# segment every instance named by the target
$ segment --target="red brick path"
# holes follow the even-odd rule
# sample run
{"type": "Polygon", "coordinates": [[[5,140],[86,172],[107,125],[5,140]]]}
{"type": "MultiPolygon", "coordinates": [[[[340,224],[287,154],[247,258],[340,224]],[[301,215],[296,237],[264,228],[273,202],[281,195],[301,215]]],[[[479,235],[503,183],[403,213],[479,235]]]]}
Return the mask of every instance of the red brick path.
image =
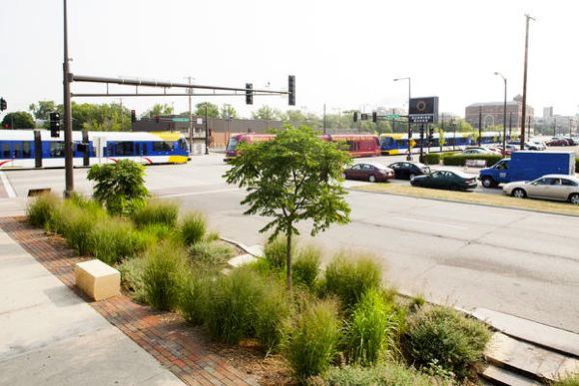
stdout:
{"type": "MultiPolygon", "coordinates": [[[[134,303],[127,297],[123,295],[102,301],[89,303],[93,308],[145,350],[188,385],[258,385],[257,381],[253,377],[242,372],[231,366],[222,358],[205,350],[202,346],[202,342],[180,317],[174,314],[157,312],[149,307],[134,303]]],[[[46,236],[42,230],[33,229],[24,222],[14,218],[1,218],[0,228],[16,241],[40,263],[78,295],[88,301],[74,285],[74,264],[85,259],[78,257],[60,241],[46,236]]]]}

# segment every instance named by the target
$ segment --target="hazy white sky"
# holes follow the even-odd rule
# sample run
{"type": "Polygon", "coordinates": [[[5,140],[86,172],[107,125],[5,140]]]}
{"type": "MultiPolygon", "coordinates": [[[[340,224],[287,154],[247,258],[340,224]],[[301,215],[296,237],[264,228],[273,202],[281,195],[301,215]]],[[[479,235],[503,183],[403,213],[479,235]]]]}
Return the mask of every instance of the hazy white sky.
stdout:
{"type": "MultiPolygon", "coordinates": [[[[297,106],[320,113],[325,102],[329,113],[354,107],[369,111],[378,106],[401,106],[407,102],[407,83],[391,81],[396,77],[412,76],[412,96],[439,95],[441,110],[463,115],[465,106],[473,102],[503,100],[503,82],[493,72],[500,71],[509,79],[508,99],[522,92],[525,12],[538,19],[531,23],[530,34],[528,101],[540,116],[544,106],[554,105],[557,114],[574,114],[578,112],[579,62],[579,0],[508,0],[458,1],[445,0],[383,1],[301,0],[287,1],[265,0],[222,0],[200,1],[172,0],[69,0],[69,48],[74,74],[182,81],[190,74],[197,83],[241,87],[251,81],[256,89],[270,82],[273,89],[286,89],[288,74],[296,74],[297,106]]],[[[8,100],[9,110],[26,109],[30,103],[43,99],[62,100],[62,0],[0,0],[0,95],[8,100]]],[[[211,98],[214,103],[230,103],[244,115],[264,104],[287,109],[287,97],[255,97],[253,106],[245,106],[243,97],[211,98]]],[[[139,113],[155,102],[173,103],[177,113],[187,109],[187,98],[123,98],[123,104],[139,113]]],[[[73,91],[93,90],[104,91],[104,86],[74,84],[73,91]]],[[[107,103],[113,99],[98,98],[86,101],[107,103]]],[[[193,103],[206,99],[197,97],[193,103]]]]}

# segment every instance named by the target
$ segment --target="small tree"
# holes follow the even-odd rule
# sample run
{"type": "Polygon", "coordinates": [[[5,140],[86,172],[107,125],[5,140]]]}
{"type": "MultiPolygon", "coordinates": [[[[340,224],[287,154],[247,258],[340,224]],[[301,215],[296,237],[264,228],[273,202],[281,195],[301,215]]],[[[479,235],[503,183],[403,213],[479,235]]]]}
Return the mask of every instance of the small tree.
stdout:
{"type": "Polygon", "coordinates": [[[343,224],[349,222],[350,209],[344,198],[347,192],[341,185],[343,168],[350,162],[349,155],[338,148],[338,144],[323,141],[315,135],[312,129],[305,127],[295,128],[288,126],[286,130],[280,132],[274,140],[258,143],[240,145],[240,157],[232,161],[233,166],[224,176],[227,182],[247,189],[249,193],[241,203],[251,206],[244,214],[249,215],[256,214],[274,218],[260,232],[272,230],[271,241],[280,233],[285,234],[287,241],[286,261],[287,275],[287,287],[291,290],[292,264],[292,236],[300,234],[295,225],[299,221],[308,219],[313,221],[312,236],[326,229],[333,223],[343,224]]]}
{"type": "Polygon", "coordinates": [[[31,129],[35,127],[35,123],[34,119],[30,113],[23,111],[18,111],[16,112],[9,113],[5,115],[2,121],[2,126],[6,128],[15,129],[31,129]]]}
{"type": "Polygon", "coordinates": [[[87,179],[95,182],[93,197],[104,205],[111,214],[127,214],[131,212],[136,208],[144,204],[144,200],[150,195],[144,184],[144,167],[131,160],[121,160],[114,164],[98,165],[94,165],[90,168],[87,179]]]}
{"type": "Polygon", "coordinates": [[[443,131],[442,127],[438,127],[436,130],[437,133],[439,137],[439,141],[440,151],[442,151],[444,146],[446,142],[446,139],[444,129],[443,131]]]}

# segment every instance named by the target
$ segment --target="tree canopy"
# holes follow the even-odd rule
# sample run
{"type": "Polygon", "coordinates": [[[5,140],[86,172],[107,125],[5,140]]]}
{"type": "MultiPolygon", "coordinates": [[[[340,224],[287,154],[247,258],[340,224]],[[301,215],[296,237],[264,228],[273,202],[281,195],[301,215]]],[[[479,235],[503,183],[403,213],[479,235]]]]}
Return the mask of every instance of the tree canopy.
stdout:
{"type": "Polygon", "coordinates": [[[237,119],[237,113],[236,109],[232,106],[228,104],[223,104],[220,110],[220,118],[226,119],[231,118],[235,119],[236,117],[237,119]]]}
{"type": "Polygon", "coordinates": [[[217,105],[209,102],[201,102],[195,105],[196,109],[194,113],[195,116],[204,117],[206,113],[206,106],[207,108],[207,117],[212,118],[219,118],[219,109],[217,105]]]}
{"type": "Polygon", "coordinates": [[[345,200],[346,190],[341,186],[343,168],[351,162],[348,153],[339,149],[339,144],[321,140],[312,129],[304,126],[299,128],[287,126],[285,130],[278,132],[276,138],[270,141],[249,144],[244,143],[239,146],[240,155],[232,161],[232,167],[224,176],[229,184],[234,184],[247,189],[248,193],[242,203],[250,206],[244,214],[265,216],[273,219],[259,232],[271,232],[270,241],[281,233],[287,237],[287,257],[286,261],[288,289],[291,288],[292,237],[300,234],[295,224],[304,220],[312,220],[311,235],[325,230],[333,223],[343,224],[349,222],[350,209],[345,200]]]}
{"type": "Polygon", "coordinates": [[[146,117],[148,118],[156,116],[166,115],[170,115],[174,113],[174,111],[173,107],[167,104],[154,104],[153,106],[144,112],[141,116],[142,117],[146,117]]]}
{"type": "Polygon", "coordinates": [[[36,104],[33,103],[29,105],[29,109],[32,113],[36,119],[46,120],[49,119],[49,113],[56,110],[56,105],[54,101],[47,100],[43,101],[40,101],[36,104]]]}
{"type": "Polygon", "coordinates": [[[31,129],[35,128],[35,121],[31,114],[27,112],[23,111],[19,111],[15,112],[12,112],[5,115],[2,121],[2,127],[12,129],[31,129]]]}

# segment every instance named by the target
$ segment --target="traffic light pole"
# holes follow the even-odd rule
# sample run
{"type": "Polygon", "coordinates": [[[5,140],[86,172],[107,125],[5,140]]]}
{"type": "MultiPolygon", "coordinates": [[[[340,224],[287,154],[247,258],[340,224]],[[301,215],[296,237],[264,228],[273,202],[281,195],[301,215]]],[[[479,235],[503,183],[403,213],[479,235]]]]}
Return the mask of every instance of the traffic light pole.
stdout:
{"type": "Polygon", "coordinates": [[[63,104],[64,112],[63,116],[65,148],[65,189],[64,193],[65,197],[70,197],[70,196],[74,190],[73,167],[72,136],[71,97],[70,90],[71,76],[69,67],[68,46],[67,19],[67,0],[63,0],[64,10],[64,50],[63,73],[63,104]]]}
{"type": "Polygon", "coordinates": [[[420,149],[419,162],[424,162],[423,150],[423,146],[425,130],[425,125],[426,124],[422,123],[420,129],[420,149]]]}

